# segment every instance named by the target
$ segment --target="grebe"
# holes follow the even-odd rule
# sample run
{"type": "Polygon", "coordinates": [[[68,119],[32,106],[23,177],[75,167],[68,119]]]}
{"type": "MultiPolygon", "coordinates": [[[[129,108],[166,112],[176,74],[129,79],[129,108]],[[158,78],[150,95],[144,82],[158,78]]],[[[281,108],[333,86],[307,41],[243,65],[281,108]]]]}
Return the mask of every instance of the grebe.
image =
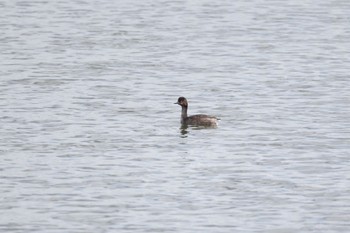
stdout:
{"type": "Polygon", "coordinates": [[[197,115],[187,116],[188,103],[185,97],[179,97],[177,102],[173,104],[177,104],[181,106],[182,107],[181,122],[182,125],[188,125],[201,126],[214,127],[218,126],[218,118],[212,116],[200,114],[197,115]]]}

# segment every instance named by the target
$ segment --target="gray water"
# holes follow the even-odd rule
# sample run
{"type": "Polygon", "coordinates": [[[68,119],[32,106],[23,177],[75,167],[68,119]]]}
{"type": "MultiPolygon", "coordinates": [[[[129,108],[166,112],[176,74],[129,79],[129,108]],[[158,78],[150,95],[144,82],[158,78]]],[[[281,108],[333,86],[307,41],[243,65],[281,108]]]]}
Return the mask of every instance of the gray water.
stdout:
{"type": "Polygon", "coordinates": [[[106,0],[80,1],[26,1],[4,0],[0,5],[0,232],[189,232],[267,232],[271,233],[302,232],[350,232],[350,16],[349,0],[329,1],[306,0],[288,1],[277,0],[229,1],[176,1],[110,1],[106,0]],[[190,114],[201,113],[215,115],[222,119],[217,129],[180,128],[180,107],[173,104],[180,95],[189,99],[190,114]]]}

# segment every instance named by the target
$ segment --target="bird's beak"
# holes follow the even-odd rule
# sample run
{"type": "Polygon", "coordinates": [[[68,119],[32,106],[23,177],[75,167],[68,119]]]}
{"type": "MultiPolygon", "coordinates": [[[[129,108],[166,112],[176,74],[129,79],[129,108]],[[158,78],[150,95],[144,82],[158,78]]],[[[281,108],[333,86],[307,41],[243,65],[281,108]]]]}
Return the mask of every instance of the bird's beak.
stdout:
{"type": "Polygon", "coordinates": [[[173,103],[175,104],[179,104],[179,102],[175,102],[177,103],[173,103]]]}

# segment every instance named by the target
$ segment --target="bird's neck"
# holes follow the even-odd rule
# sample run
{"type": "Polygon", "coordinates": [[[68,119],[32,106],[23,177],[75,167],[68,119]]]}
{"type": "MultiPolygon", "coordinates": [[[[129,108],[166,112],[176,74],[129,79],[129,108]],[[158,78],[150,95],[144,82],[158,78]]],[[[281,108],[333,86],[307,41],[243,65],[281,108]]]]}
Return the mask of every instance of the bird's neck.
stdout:
{"type": "Polygon", "coordinates": [[[182,106],[181,121],[182,119],[182,121],[187,118],[187,108],[189,107],[185,106],[182,106]]]}

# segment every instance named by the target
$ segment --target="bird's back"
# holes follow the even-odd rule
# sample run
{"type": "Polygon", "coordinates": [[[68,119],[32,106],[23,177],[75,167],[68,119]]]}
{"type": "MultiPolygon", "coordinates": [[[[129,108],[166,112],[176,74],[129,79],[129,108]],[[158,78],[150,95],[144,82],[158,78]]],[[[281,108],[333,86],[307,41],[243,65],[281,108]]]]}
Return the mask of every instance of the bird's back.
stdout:
{"type": "Polygon", "coordinates": [[[184,123],[189,125],[204,126],[217,126],[218,124],[218,120],[216,117],[207,115],[199,114],[197,115],[190,116],[186,118],[184,123]]]}

